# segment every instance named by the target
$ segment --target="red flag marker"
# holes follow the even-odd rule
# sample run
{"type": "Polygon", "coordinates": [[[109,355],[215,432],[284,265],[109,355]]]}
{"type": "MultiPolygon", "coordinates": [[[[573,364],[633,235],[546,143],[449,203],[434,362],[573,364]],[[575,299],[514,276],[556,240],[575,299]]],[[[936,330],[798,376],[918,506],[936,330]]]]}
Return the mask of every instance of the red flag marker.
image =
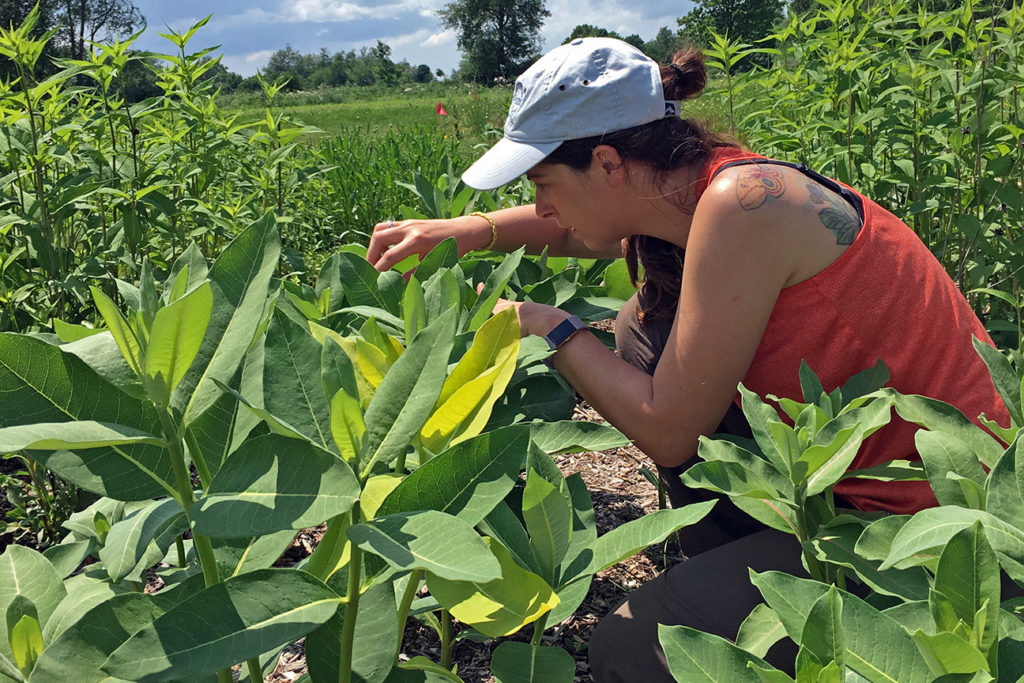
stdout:
{"type": "Polygon", "coordinates": [[[447,116],[448,114],[447,112],[442,105],[442,103],[438,102],[436,111],[438,115],[443,116],[447,116]]]}

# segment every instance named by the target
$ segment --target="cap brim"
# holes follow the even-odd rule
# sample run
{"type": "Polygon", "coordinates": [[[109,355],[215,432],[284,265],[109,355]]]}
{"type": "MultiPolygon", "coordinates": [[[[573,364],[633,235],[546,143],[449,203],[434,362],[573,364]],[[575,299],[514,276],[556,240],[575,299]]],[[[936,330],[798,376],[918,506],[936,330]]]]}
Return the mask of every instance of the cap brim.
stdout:
{"type": "Polygon", "coordinates": [[[528,171],[534,166],[539,163],[560,145],[561,141],[537,144],[512,141],[507,137],[500,140],[468,169],[461,175],[463,182],[477,190],[491,190],[511,182],[528,171]]]}

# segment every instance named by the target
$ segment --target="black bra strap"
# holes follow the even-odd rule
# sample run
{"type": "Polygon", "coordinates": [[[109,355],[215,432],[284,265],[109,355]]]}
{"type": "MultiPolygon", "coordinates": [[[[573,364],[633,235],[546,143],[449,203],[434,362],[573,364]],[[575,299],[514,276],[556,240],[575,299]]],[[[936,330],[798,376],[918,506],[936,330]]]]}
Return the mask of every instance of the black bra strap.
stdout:
{"type": "Polygon", "coordinates": [[[835,181],[820,174],[810,169],[805,165],[785,161],[766,158],[750,158],[736,160],[724,163],[718,168],[709,180],[713,180],[719,173],[729,167],[753,164],[770,164],[784,166],[798,170],[806,176],[824,186],[844,199],[856,210],[862,226],[864,222],[864,210],[862,201],[858,195],[835,181]]]}

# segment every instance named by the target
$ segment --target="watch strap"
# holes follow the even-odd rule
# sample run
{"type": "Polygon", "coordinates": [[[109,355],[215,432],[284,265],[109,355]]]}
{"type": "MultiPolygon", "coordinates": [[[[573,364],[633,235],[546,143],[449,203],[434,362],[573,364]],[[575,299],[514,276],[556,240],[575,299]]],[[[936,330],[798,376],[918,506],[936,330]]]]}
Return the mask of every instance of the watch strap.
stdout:
{"type": "Polygon", "coordinates": [[[544,338],[552,351],[556,350],[564,344],[575,334],[581,330],[586,329],[587,325],[577,315],[571,315],[553,328],[544,338]]]}

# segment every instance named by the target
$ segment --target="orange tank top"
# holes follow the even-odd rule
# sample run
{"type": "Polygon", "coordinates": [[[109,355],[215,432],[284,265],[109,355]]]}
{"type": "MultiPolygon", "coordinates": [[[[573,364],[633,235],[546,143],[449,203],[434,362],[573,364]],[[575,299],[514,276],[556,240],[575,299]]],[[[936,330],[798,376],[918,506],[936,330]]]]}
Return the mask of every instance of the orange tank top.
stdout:
{"type": "MultiPolygon", "coordinates": [[[[876,203],[857,193],[864,206],[864,225],[850,247],[832,264],[812,278],[781,290],[749,370],[743,380],[745,386],[763,397],[768,393],[801,401],[799,370],[802,359],[816,372],[827,391],[841,385],[851,376],[883,360],[891,373],[888,385],[905,394],[919,394],[951,403],[976,423],[981,413],[1008,427],[1010,418],[992,383],[988,370],[972,346],[972,335],[992,345],[989,335],[941,264],[906,224],[876,203]]],[[[884,482],[853,478],[837,485],[834,491],[859,509],[909,513],[938,504],[928,482],[884,482]]],[[[892,422],[867,439],[851,468],[865,468],[895,459],[919,460],[913,439],[918,427],[902,420],[894,412],[892,422]]],[[[719,148],[706,165],[698,192],[702,191],[722,164],[742,158],[765,158],[733,148],[719,148]]]]}

